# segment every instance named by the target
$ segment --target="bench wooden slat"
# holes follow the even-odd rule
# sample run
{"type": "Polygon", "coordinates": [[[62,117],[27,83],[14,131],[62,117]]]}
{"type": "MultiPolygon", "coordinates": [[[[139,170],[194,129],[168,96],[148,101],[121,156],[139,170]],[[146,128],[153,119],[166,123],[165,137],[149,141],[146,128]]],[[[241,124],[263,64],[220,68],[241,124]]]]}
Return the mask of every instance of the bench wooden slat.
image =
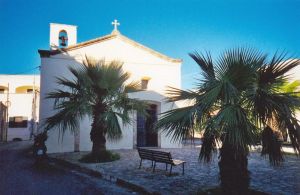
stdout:
{"type": "Polygon", "coordinates": [[[139,155],[141,159],[140,164],[140,168],[141,166],[143,158],[145,160],[151,160],[152,162],[152,167],[154,162],[153,172],[154,172],[156,164],[156,162],[165,163],[166,163],[166,170],[167,168],[167,164],[171,164],[170,173],[171,175],[172,167],[172,166],[176,166],[182,164],[183,172],[184,175],[184,167],[185,161],[174,159],[173,160],[170,152],[166,152],[154,150],[145,149],[141,148],[137,148],[138,150],[139,155]]]}
{"type": "Polygon", "coordinates": [[[146,155],[148,156],[141,156],[141,158],[151,160],[154,158],[151,156],[150,156],[146,155]]]}
{"type": "Polygon", "coordinates": [[[179,165],[183,163],[185,163],[185,161],[174,159],[173,160],[174,165],[179,165]]]}

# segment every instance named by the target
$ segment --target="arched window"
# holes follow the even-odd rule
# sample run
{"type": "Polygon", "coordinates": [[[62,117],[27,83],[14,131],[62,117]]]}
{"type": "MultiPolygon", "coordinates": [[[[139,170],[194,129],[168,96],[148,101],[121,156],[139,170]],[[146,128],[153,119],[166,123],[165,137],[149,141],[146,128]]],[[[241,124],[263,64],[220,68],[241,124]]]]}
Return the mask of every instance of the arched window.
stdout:
{"type": "Polygon", "coordinates": [[[59,46],[62,47],[67,47],[68,45],[68,36],[66,31],[65,30],[61,30],[59,33],[59,46]]]}

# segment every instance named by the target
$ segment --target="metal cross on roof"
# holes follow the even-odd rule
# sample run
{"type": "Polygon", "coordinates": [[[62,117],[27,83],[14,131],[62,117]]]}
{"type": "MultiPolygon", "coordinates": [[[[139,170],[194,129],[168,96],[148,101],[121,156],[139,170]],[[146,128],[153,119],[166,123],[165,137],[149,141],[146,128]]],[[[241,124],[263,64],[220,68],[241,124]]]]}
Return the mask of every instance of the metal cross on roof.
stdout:
{"type": "Polygon", "coordinates": [[[114,31],[117,31],[117,26],[121,25],[120,24],[115,18],[114,22],[112,22],[112,24],[114,27],[114,31]]]}

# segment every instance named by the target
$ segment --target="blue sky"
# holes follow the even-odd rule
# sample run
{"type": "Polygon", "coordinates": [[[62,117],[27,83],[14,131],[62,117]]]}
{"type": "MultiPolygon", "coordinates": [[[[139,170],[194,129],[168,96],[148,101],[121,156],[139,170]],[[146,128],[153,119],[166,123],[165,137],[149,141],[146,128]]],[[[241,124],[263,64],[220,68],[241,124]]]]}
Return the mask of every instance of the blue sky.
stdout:
{"type": "Polygon", "coordinates": [[[184,88],[191,88],[195,82],[195,78],[199,77],[199,70],[197,66],[188,56],[188,52],[199,51],[210,51],[215,58],[225,49],[244,46],[256,48],[271,54],[277,51],[287,51],[295,57],[300,57],[300,0],[218,0],[209,0],[205,1],[197,0],[114,0],[108,1],[94,0],[87,1],[77,0],[68,1],[60,0],[53,0],[49,1],[43,0],[0,0],[0,23],[1,27],[0,40],[0,74],[33,73],[38,73],[38,69],[32,70],[40,64],[37,49],[49,49],[49,22],[78,25],[78,42],[84,41],[108,34],[112,31],[111,21],[118,19],[122,25],[118,29],[126,36],[171,57],[183,59],[182,74],[182,84],[184,88]]]}

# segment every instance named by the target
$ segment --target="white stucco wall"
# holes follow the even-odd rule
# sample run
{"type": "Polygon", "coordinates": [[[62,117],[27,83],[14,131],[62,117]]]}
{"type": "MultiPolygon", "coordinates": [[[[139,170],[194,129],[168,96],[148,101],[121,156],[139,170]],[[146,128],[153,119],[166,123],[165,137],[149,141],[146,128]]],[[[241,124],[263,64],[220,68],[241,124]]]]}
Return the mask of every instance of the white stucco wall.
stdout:
{"type": "MultiPolygon", "coordinates": [[[[165,91],[167,86],[172,86],[177,88],[181,88],[181,62],[171,62],[154,55],[146,50],[137,47],[125,41],[120,36],[116,38],[99,43],[77,49],[63,54],[59,54],[48,57],[41,58],[41,100],[40,115],[41,121],[53,114],[53,100],[44,100],[45,94],[58,88],[54,78],[58,76],[63,76],[67,78],[72,78],[67,68],[69,66],[75,66],[80,63],[85,55],[98,59],[104,59],[107,61],[117,60],[124,62],[123,69],[131,73],[131,80],[139,81],[144,77],[150,77],[147,91],[140,92],[129,95],[132,97],[159,103],[159,114],[177,106],[174,104],[168,104],[164,103],[165,91]]],[[[49,138],[47,142],[48,152],[57,152],[74,151],[74,136],[66,132],[62,143],[58,142],[58,130],[50,131],[49,138]]],[[[107,148],[112,149],[125,149],[133,148],[136,141],[134,135],[136,131],[136,121],[134,121],[131,125],[123,126],[123,135],[122,139],[116,142],[107,141],[107,148]]],[[[90,120],[87,118],[81,122],[80,129],[80,151],[86,151],[91,150],[92,144],[90,140],[90,120]]],[[[160,146],[164,148],[180,147],[181,145],[177,143],[171,143],[169,139],[163,135],[159,134],[160,146]]],[[[136,116],[133,112],[132,118],[136,120],[136,116]]]]}
{"type": "Polygon", "coordinates": [[[131,79],[137,81],[141,80],[142,77],[149,77],[151,78],[148,85],[148,90],[154,90],[158,92],[163,94],[165,92],[166,86],[173,86],[179,88],[181,87],[181,63],[170,62],[155,56],[150,53],[149,52],[129,44],[122,40],[122,38],[116,38],[114,39],[95,44],[75,50],[68,52],[68,54],[62,54],[56,55],[50,58],[56,59],[55,58],[63,61],[66,63],[75,59],[80,62],[85,55],[90,56],[97,59],[105,59],[105,61],[109,62],[113,60],[117,60],[124,63],[123,67],[125,71],[131,72],[131,79]]]}
{"type": "MultiPolygon", "coordinates": [[[[40,86],[40,75],[0,75],[0,88],[4,88],[6,89],[3,94],[0,94],[0,101],[2,101],[5,105],[8,97],[9,102],[8,111],[8,117],[23,116],[28,117],[29,122],[32,118],[32,113],[34,93],[27,93],[26,90],[34,87],[35,85],[34,89],[39,91],[40,86]],[[20,89],[21,86],[21,90],[15,90],[20,89]]],[[[23,140],[28,140],[30,137],[30,123],[28,123],[28,128],[8,128],[7,139],[9,141],[15,138],[20,138],[23,140]]],[[[38,123],[39,111],[39,93],[38,91],[36,99],[36,120],[38,123]]]]}

